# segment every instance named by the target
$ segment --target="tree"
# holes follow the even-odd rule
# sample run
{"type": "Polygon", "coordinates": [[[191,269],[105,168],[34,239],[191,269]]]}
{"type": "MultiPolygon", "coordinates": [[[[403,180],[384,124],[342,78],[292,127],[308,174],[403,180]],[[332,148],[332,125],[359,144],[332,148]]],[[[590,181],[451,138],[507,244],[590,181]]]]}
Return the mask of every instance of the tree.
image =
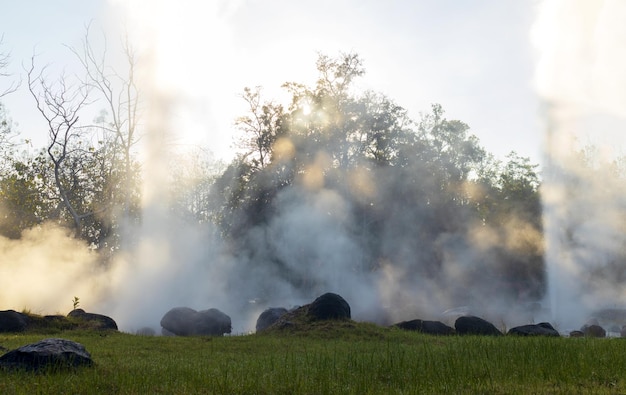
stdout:
{"type": "MultiPolygon", "coordinates": [[[[4,78],[12,76],[6,70],[10,64],[10,52],[0,52],[0,77],[4,78]]],[[[0,98],[5,96],[16,91],[21,85],[21,81],[12,81],[9,86],[1,90],[0,91],[0,98]]],[[[4,39],[3,34],[0,38],[0,46],[2,46],[4,39]]]]}
{"type": "Polygon", "coordinates": [[[258,87],[253,90],[246,87],[242,96],[243,100],[247,103],[249,114],[238,118],[235,123],[245,134],[239,146],[245,150],[245,155],[249,157],[253,167],[260,169],[264,168],[270,161],[273,147],[276,142],[284,133],[284,126],[285,114],[281,105],[276,105],[270,102],[261,103],[261,88],[258,87]]]}
{"type": "MultiPolygon", "coordinates": [[[[428,279],[447,287],[451,272],[455,281],[475,282],[487,277],[485,286],[473,292],[478,299],[490,293],[507,293],[514,297],[526,291],[536,297],[542,295],[544,282],[541,247],[531,235],[541,235],[537,176],[534,165],[524,158],[512,155],[504,167],[484,150],[465,122],[446,118],[442,105],[436,104],[416,121],[410,120],[406,110],[383,95],[372,92],[354,94],[351,90],[352,82],[364,73],[360,58],[353,54],[342,54],[334,59],[321,55],[317,63],[319,77],[314,87],[292,82],[283,85],[292,96],[282,126],[280,138],[264,146],[263,167],[248,158],[254,156],[251,152],[237,159],[215,183],[215,196],[223,197],[219,220],[225,235],[239,254],[247,254],[250,261],[272,265],[296,286],[316,287],[314,269],[293,270],[297,266],[317,265],[319,255],[308,244],[289,248],[307,252],[299,255],[297,264],[280,252],[285,240],[275,240],[274,220],[285,215],[285,199],[297,207],[310,205],[317,195],[331,191],[345,202],[347,222],[328,222],[332,234],[339,233],[357,245],[362,256],[351,270],[374,272],[391,265],[403,273],[402,281],[409,285],[428,279]],[[477,244],[474,233],[482,228],[501,236],[501,243],[477,244]],[[515,224],[528,228],[529,232],[515,234],[515,224]],[[289,154],[277,154],[278,146],[289,154]],[[264,244],[261,252],[257,247],[260,239],[264,244]]],[[[466,304],[467,298],[459,288],[459,293],[451,292],[453,298],[466,304]]],[[[259,103],[253,91],[249,91],[248,102],[259,103]]],[[[253,115],[244,118],[249,122],[260,117],[253,115]]],[[[258,126],[249,130],[264,130],[258,126]]]]}
{"type": "Polygon", "coordinates": [[[216,177],[223,171],[221,162],[212,160],[206,149],[199,148],[172,156],[169,166],[174,182],[170,183],[170,193],[171,211],[176,217],[188,222],[198,224],[206,223],[216,218],[214,214],[210,191],[216,177]]]}
{"type": "Polygon", "coordinates": [[[139,93],[134,80],[136,56],[126,40],[124,47],[124,53],[128,68],[126,74],[122,75],[107,65],[106,46],[100,58],[89,41],[89,26],[81,49],[69,48],[85,71],[84,78],[68,77],[63,73],[55,83],[51,83],[46,74],[47,66],[35,71],[34,56],[28,71],[28,88],[40,113],[48,125],[49,141],[46,152],[51,165],[58,206],[50,215],[73,228],[76,236],[85,239],[91,247],[113,252],[119,248],[123,240],[122,229],[128,231],[131,220],[139,220],[139,168],[132,150],[138,139],[137,130],[139,115],[139,93]],[[106,107],[95,120],[95,124],[79,123],[79,117],[89,105],[98,100],[104,101],[106,107]]]}
{"type": "Polygon", "coordinates": [[[335,59],[323,54],[318,54],[318,59],[316,65],[319,75],[316,88],[319,93],[325,95],[338,98],[342,97],[345,98],[352,83],[355,78],[362,76],[365,72],[362,59],[355,53],[342,53],[335,59]]]}
{"type": "MultiPolygon", "coordinates": [[[[247,151],[216,181],[214,193],[222,208],[219,219],[226,236],[240,252],[248,251],[255,256],[253,239],[259,236],[258,229],[265,229],[282,210],[277,201],[284,191],[298,195],[314,194],[321,189],[331,190],[347,201],[359,225],[345,229],[367,254],[367,260],[361,263],[360,270],[375,270],[383,258],[403,265],[413,273],[435,274],[440,266],[436,242],[442,233],[464,231],[471,211],[460,191],[473,169],[483,158],[484,152],[463,122],[444,119],[442,106],[434,105],[432,114],[424,116],[415,131],[405,109],[382,95],[370,91],[358,96],[351,93],[351,83],[364,72],[360,58],[354,54],[341,54],[336,60],[321,55],[316,65],[320,76],[314,88],[294,82],[283,85],[292,96],[279,133],[267,126],[259,99],[259,91],[246,90],[244,97],[252,113],[239,119],[252,137],[247,151]],[[405,255],[407,246],[422,258],[418,264],[405,255]],[[280,144],[290,147],[287,155],[278,153],[280,144]],[[360,184],[352,181],[355,176],[364,181],[360,184]]],[[[272,262],[283,270],[289,266],[268,247],[267,262],[272,262]]]]}
{"type": "MultiPolygon", "coordinates": [[[[17,135],[11,120],[4,105],[0,101],[0,159],[2,162],[0,165],[0,171],[7,171],[8,158],[14,145],[12,140],[17,135]]],[[[10,64],[10,53],[6,52],[0,52],[0,78],[8,78],[12,75],[6,71],[10,64]]],[[[8,86],[0,90],[0,99],[11,93],[15,92],[21,84],[21,81],[11,81],[8,86]]],[[[3,36],[0,36],[0,47],[3,43],[3,36]]]]}
{"type": "Polygon", "coordinates": [[[71,84],[63,73],[55,85],[47,82],[45,74],[46,67],[42,68],[39,72],[35,72],[35,60],[34,55],[31,59],[31,65],[27,72],[28,88],[35,101],[37,109],[47,123],[49,137],[47,151],[49,157],[53,164],[55,185],[62,205],[70,215],[73,222],[73,228],[77,237],[82,236],[82,220],[87,217],[93,215],[93,212],[81,212],[77,210],[76,202],[71,199],[71,194],[77,191],[80,171],[84,168],[80,161],[74,160],[75,156],[82,157],[88,154],[81,145],[73,145],[74,140],[78,139],[80,135],[80,128],[78,124],[80,111],[88,102],[88,90],[86,86],[71,84]]]}
{"type": "Polygon", "coordinates": [[[122,162],[123,173],[117,174],[119,180],[125,186],[116,191],[123,198],[115,201],[122,206],[123,215],[122,219],[126,226],[130,225],[133,217],[137,220],[138,190],[135,160],[133,156],[133,148],[139,139],[138,134],[140,94],[135,78],[135,73],[137,62],[137,54],[130,44],[126,35],[123,45],[124,57],[127,69],[122,73],[107,65],[107,55],[106,38],[104,42],[104,49],[101,55],[97,55],[90,41],[90,29],[88,25],[81,49],[69,48],[74,54],[84,69],[86,76],[82,83],[104,100],[105,109],[97,120],[99,129],[114,137],[102,136],[108,143],[107,159],[113,162],[111,168],[118,168],[115,162],[122,162]]]}
{"type": "Polygon", "coordinates": [[[477,138],[469,133],[469,125],[457,120],[447,120],[444,116],[444,110],[440,104],[433,104],[430,113],[423,116],[418,126],[418,137],[430,146],[432,152],[435,156],[426,160],[432,161],[432,165],[438,168],[445,177],[444,181],[457,182],[466,180],[470,174],[471,170],[476,168],[481,162],[485,155],[484,149],[480,146],[477,138]]]}
{"type": "Polygon", "coordinates": [[[501,193],[499,199],[504,205],[505,216],[514,214],[522,217],[532,222],[535,227],[541,229],[541,201],[539,191],[540,182],[537,172],[538,165],[531,163],[529,158],[519,156],[516,152],[512,152],[507,155],[507,162],[500,176],[499,182],[501,193]]]}
{"type": "Polygon", "coordinates": [[[0,234],[6,237],[16,239],[20,237],[23,231],[36,225],[43,223],[57,207],[58,201],[54,192],[49,189],[52,184],[49,180],[53,178],[52,170],[46,153],[42,151],[36,155],[22,158],[14,157],[10,159],[10,168],[4,172],[0,180],[0,234]]]}
{"type": "Polygon", "coordinates": [[[10,157],[15,146],[14,139],[17,135],[12,122],[9,116],[4,105],[0,102],[0,174],[1,174],[10,169],[10,157]]]}

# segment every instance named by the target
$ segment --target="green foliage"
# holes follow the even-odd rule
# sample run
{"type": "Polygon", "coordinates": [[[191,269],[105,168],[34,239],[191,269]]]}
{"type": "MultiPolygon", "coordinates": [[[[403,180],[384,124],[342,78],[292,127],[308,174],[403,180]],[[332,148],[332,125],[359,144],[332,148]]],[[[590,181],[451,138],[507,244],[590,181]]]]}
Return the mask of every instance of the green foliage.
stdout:
{"type": "MultiPolygon", "coordinates": [[[[464,262],[457,279],[472,283],[481,276],[491,280],[482,289],[492,296],[492,287],[515,298],[521,295],[541,296],[544,281],[540,194],[537,167],[513,152],[503,164],[488,154],[465,122],[447,118],[442,105],[435,104],[417,119],[410,118],[406,109],[378,92],[355,92],[354,82],[365,73],[362,59],[355,53],[343,53],[335,58],[320,54],[316,63],[318,78],[312,86],[290,81],[283,85],[292,98],[285,105],[263,98],[261,88],[245,88],[242,97],[249,110],[234,122],[241,133],[239,144],[241,155],[217,170],[206,153],[201,151],[170,161],[172,187],[164,198],[168,203],[168,213],[192,224],[216,223],[237,264],[261,265],[305,292],[325,285],[306,273],[322,259],[311,239],[304,237],[301,245],[287,245],[299,253],[285,256],[268,229],[295,206],[314,206],[317,199],[330,194],[343,204],[341,212],[323,212],[324,224],[343,236],[360,252],[347,269],[357,275],[378,271],[387,264],[405,274],[398,280],[410,286],[421,280],[440,279],[451,271],[444,266],[464,262]],[[472,251],[459,257],[457,251],[472,251]]],[[[51,140],[47,150],[21,157],[11,155],[0,175],[0,235],[18,239],[23,230],[50,220],[74,230],[76,235],[107,260],[125,243],[130,246],[134,241],[122,238],[122,231],[142,221],[140,206],[141,167],[131,149],[137,140],[135,130],[138,98],[131,79],[123,84],[133,92],[127,106],[118,107],[105,77],[96,69],[90,78],[105,99],[107,110],[97,118],[98,127],[78,127],[78,109],[84,104],[59,103],[73,109],[65,136],[58,134],[59,120],[50,116],[51,140]]],[[[89,51],[84,56],[74,51],[88,71],[97,64],[89,51]]],[[[53,85],[43,84],[40,98],[58,94],[53,85]]],[[[11,130],[8,121],[0,131],[11,130]]],[[[465,305],[466,295],[456,295],[465,305]]],[[[54,114],[52,106],[44,114],[54,114]]]]}
{"type": "MultiPolygon", "coordinates": [[[[379,336],[345,337],[344,331],[329,332],[323,337],[257,335],[230,337],[146,337],[120,333],[64,332],[54,335],[82,343],[92,355],[94,366],[67,373],[57,372],[35,375],[24,372],[0,372],[0,392],[20,394],[41,393],[151,393],[282,394],[303,393],[332,394],[336,393],[357,394],[444,393],[473,394],[479,393],[502,394],[560,394],[579,393],[612,394],[626,392],[626,382],[622,373],[626,367],[623,356],[626,345],[621,339],[492,337],[436,337],[398,330],[378,328],[379,336]]],[[[11,349],[40,340],[42,335],[0,335],[0,346],[11,349]]]]}
{"type": "MultiPolygon", "coordinates": [[[[58,169],[58,179],[69,202],[75,211],[81,214],[80,236],[92,247],[108,251],[114,250],[120,245],[120,228],[124,208],[129,203],[128,212],[136,222],[139,214],[139,167],[136,162],[129,175],[119,157],[120,153],[114,141],[102,141],[92,144],[86,140],[77,140],[71,144],[69,150],[72,154],[65,159],[64,166],[58,169]],[[126,190],[129,185],[132,189],[126,190]]],[[[23,230],[47,221],[53,221],[69,228],[75,228],[74,220],[63,204],[61,196],[55,180],[54,166],[46,152],[42,150],[33,155],[11,158],[10,167],[0,178],[0,234],[12,238],[19,238],[23,230]]]]}
{"type": "Polygon", "coordinates": [[[44,155],[40,154],[32,157],[18,158],[11,159],[10,166],[0,178],[0,232],[3,236],[15,239],[20,237],[23,230],[27,229],[40,224],[51,217],[55,211],[58,203],[53,194],[50,183],[51,177],[49,163],[44,155]]]}
{"type": "Polygon", "coordinates": [[[74,296],[73,300],[72,298],[73,310],[74,310],[78,308],[80,303],[80,301],[78,297],[74,296]]]}
{"type": "Polygon", "coordinates": [[[227,241],[245,261],[250,258],[282,274],[297,287],[319,285],[287,271],[296,264],[304,268],[314,264],[319,257],[300,253],[297,264],[280,255],[281,247],[258,247],[259,238],[278,216],[289,209],[284,195],[295,196],[289,203],[305,205],[322,191],[332,191],[346,203],[350,225],[335,225],[364,252],[363,259],[353,270],[376,271],[383,264],[391,263],[402,270],[407,284],[426,278],[441,278],[447,248],[473,250],[469,255],[475,256],[461,279],[471,283],[481,275],[494,279],[483,289],[487,292],[510,290],[514,299],[523,294],[539,297],[543,291],[544,277],[541,240],[541,214],[536,167],[526,158],[511,153],[505,165],[493,160],[464,122],[446,118],[443,106],[435,104],[416,121],[410,119],[406,110],[383,95],[372,92],[352,93],[352,83],[365,72],[357,54],[341,54],[336,58],[320,55],[317,64],[319,77],[314,87],[292,82],[283,85],[292,96],[288,109],[271,102],[262,102],[259,89],[245,89],[243,97],[250,107],[250,113],[238,119],[238,125],[244,133],[244,151],[214,183],[211,200],[216,204],[214,217],[227,241]],[[489,244],[479,245],[472,235],[480,228],[506,239],[492,238],[489,244]],[[516,227],[528,228],[527,232],[515,234],[516,227]]]}

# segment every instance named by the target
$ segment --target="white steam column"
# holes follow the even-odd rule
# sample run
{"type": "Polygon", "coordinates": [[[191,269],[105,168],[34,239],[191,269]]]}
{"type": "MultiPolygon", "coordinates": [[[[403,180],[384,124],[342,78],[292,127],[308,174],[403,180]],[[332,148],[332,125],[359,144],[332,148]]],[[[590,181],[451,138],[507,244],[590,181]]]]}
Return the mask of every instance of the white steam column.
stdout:
{"type": "Polygon", "coordinates": [[[544,230],[546,238],[546,260],[549,286],[548,293],[553,322],[561,330],[578,329],[593,310],[608,307],[624,307],[624,288],[617,277],[616,260],[626,244],[622,214],[625,208],[623,181],[612,161],[625,154],[626,130],[626,8],[626,2],[619,0],[545,0],[539,4],[537,20],[532,32],[532,37],[539,54],[536,72],[535,88],[543,101],[546,133],[546,159],[542,195],[544,206],[544,230]],[[588,150],[584,156],[575,153],[584,149],[588,150]]]}

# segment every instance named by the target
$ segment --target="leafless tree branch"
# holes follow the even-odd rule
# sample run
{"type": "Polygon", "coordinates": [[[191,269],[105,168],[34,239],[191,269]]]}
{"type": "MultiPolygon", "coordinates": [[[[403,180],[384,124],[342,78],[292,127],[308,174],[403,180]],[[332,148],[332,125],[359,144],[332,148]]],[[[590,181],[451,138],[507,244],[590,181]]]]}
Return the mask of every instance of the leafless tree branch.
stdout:
{"type": "Polygon", "coordinates": [[[48,155],[54,166],[55,185],[61,198],[61,202],[71,215],[74,222],[76,235],[81,235],[81,220],[94,213],[79,214],[71,203],[68,188],[64,185],[61,174],[68,156],[73,153],[71,142],[80,135],[78,124],[80,111],[89,104],[89,87],[82,85],[77,86],[69,82],[63,72],[56,83],[49,82],[46,75],[47,65],[36,71],[35,66],[35,54],[31,58],[30,67],[26,70],[29,91],[35,102],[37,109],[47,123],[49,137],[47,149],[48,155]]]}
{"type": "MultiPolygon", "coordinates": [[[[10,56],[11,56],[10,52],[0,52],[0,77],[11,77],[12,74],[5,72],[9,66],[10,62],[10,56]]],[[[17,81],[13,81],[6,89],[0,91],[0,98],[5,96],[16,91],[21,85],[21,80],[17,81]]],[[[0,47],[4,41],[4,34],[0,38],[0,47]]]]}

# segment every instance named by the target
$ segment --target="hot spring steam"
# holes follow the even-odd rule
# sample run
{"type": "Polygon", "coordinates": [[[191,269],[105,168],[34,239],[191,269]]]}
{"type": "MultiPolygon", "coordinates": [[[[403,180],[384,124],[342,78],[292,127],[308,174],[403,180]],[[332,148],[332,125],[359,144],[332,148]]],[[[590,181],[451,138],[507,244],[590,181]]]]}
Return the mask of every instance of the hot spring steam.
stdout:
{"type": "Polygon", "coordinates": [[[626,2],[606,0],[586,0],[568,1],[554,0],[542,2],[532,36],[540,54],[537,68],[536,85],[544,104],[546,136],[546,160],[542,193],[544,204],[544,226],[549,284],[548,303],[551,309],[553,322],[565,329],[579,326],[595,309],[625,307],[624,298],[626,231],[624,217],[626,205],[623,158],[626,138],[626,57],[624,44],[626,39],[626,2]]]}
{"type": "MultiPolygon", "coordinates": [[[[270,219],[245,229],[246,253],[232,250],[209,220],[190,223],[172,211],[168,197],[171,192],[173,154],[171,149],[197,131],[214,140],[215,119],[234,94],[220,85],[220,78],[230,78],[228,15],[240,2],[164,1],[138,0],[116,3],[128,13],[129,37],[143,55],[139,85],[146,100],[142,157],[144,179],[141,224],[123,231],[129,238],[104,271],[95,253],[56,228],[47,226],[24,232],[21,242],[0,239],[0,249],[11,262],[3,273],[30,280],[29,274],[37,271],[46,282],[46,295],[5,287],[18,297],[3,300],[7,308],[33,308],[35,313],[67,313],[73,296],[80,297],[82,308],[112,316],[124,331],[134,331],[147,325],[156,329],[163,314],[173,307],[185,306],[198,310],[218,308],[232,317],[234,334],[251,330],[260,312],[269,307],[302,305],[327,292],[340,293],[351,305],[353,319],[387,323],[416,318],[440,319],[442,311],[470,304],[474,312],[509,326],[549,320],[561,331],[582,325],[592,311],[600,308],[625,307],[626,255],[626,165],[623,161],[626,123],[626,57],[623,50],[626,39],[626,3],[618,0],[546,0],[538,3],[538,17],[532,33],[539,54],[536,72],[536,88],[542,99],[546,133],[542,197],[548,285],[544,307],[550,307],[551,317],[528,316],[512,309],[537,301],[541,282],[533,276],[533,295],[525,294],[516,280],[485,272],[505,261],[501,250],[519,240],[532,245],[533,257],[541,261],[541,232],[520,219],[508,221],[500,228],[488,229],[481,221],[463,222],[465,212],[433,208],[443,195],[431,168],[415,161],[396,174],[384,166],[374,169],[335,166],[324,150],[312,151],[301,178],[274,193],[270,219]],[[455,226],[438,226],[447,214],[455,226]],[[333,172],[335,184],[325,184],[325,177],[333,172]],[[376,234],[369,233],[368,222],[377,224],[376,234]],[[519,321],[503,322],[512,315],[519,321]]],[[[295,155],[295,145],[285,139],[275,142],[277,157],[295,155]]],[[[326,117],[306,109],[301,116],[326,117]]],[[[298,149],[308,148],[306,140],[298,149]]]]}

